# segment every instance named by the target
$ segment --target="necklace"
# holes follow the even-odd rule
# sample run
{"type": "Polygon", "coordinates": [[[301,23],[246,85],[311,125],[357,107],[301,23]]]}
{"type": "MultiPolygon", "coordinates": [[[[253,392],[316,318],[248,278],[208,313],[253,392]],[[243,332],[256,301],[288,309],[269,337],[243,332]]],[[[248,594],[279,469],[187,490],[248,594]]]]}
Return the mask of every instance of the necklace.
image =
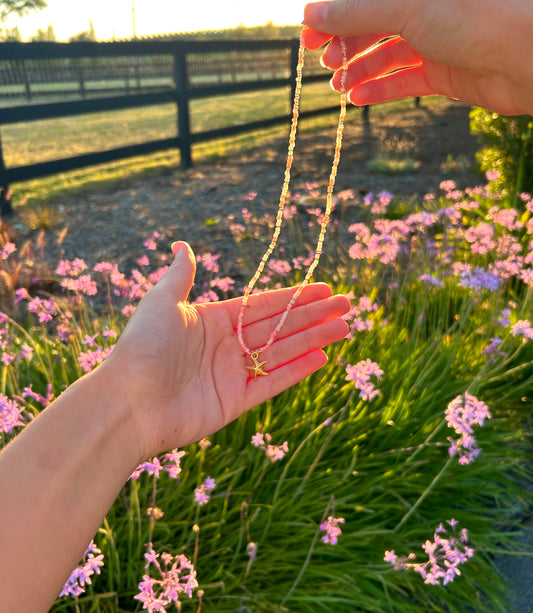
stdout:
{"type": "Polygon", "coordinates": [[[243,337],[244,315],[250,295],[262,273],[277,243],[281,228],[289,189],[299,115],[299,111],[304,61],[304,50],[303,37],[301,37],[297,65],[295,91],[292,113],[292,121],[289,136],[289,143],[285,173],[273,235],[270,243],[256,271],[244,291],[238,318],[237,335],[239,343],[244,353],[252,360],[253,366],[246,366],[256,380],[258,376],[266,376],[270,374],[263,369],[267,361],[261,361],[261,354],[270,347],[279,333],[296,301],[310,280],[314,271],[318,264],[322,253],[323,244],[333,205],[333,193],[341,151],[347,102],[347,97],[345,89],[347,66],[347,50],[344,38],[340,38],[343,59],[341,85],[340,110],[337,128],[334,154],[327,192],[325,213],[322,219],[316,250],[313,259],[301,284],[297,287],[279,321],[264,345],[254,349],[248,347],[243,337]]]}

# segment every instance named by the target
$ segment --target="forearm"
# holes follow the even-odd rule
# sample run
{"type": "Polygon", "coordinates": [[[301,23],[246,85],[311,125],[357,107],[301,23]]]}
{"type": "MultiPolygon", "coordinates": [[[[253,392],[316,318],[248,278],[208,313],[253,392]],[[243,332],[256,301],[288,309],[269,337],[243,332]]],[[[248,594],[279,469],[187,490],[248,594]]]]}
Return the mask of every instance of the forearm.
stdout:
{"type": "Polygon", "coordinates": [[[136,446],[136,437],[130,422],[127,408],[114,393],[113,382],[108,380],[108,373],[101,368],[75,383],[18,436],[0,455],[0,611],[39,611],[48,609],[58,595],[64,582],[75,567],[130,473],[140,461],[136,446]],[[31,589],[28,589],[27,569],[30,564],[32,569],[31,589]]]}

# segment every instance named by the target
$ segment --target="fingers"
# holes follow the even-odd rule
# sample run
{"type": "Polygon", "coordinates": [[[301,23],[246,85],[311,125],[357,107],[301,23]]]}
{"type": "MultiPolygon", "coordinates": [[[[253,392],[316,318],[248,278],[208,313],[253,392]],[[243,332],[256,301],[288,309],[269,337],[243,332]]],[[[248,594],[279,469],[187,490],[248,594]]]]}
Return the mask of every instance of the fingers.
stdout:
{"type": "MultiPolygon", "coordinates": [[[[244,316],[244,325],[247,326],[258,321],[280,314],[286,309],[288,303],[296,290],[296,287],[268,291],[250,295],[244,316]]],[[[305,287],[295,303],[295,306],[307,304],[320,300],[326,299],[332,295],[332,290],[327,284],[321,283],[313,283],[305,287]]],[[[223,303],[229,312],[234,327],[237,327],[237,320],[240,310],[242,302],[242,298],[237,298],[223,303]]]]}
{"type": "MultiPolygon", "coordinates": [[[[346,89],[350,90],[361,83],[382,77],[400,69],[421,65],[422,59],[405,41],[397,37],[388,40],[372,49],[350,63],[346,77],[346,89]]],[[[334,89],[339,91],[341,87],[342,70],[337,70],[331,82],[334,89]]]]}
{"type": "Polygon", "coordinates": [[[325,347],[330,344],[344,339],[350,331],[347,324],[343,319],[337,318],[317,325],[310,328],[304,329],[297,333],[274,342],[266,351],[261,354],[261,359],[267,361],[265,368],[268,372],[272,372],[310,352],[325,347]]]}
{"type": "MultiPolygon", "coordinates": [[[[347,56],[350,62],[357,56],[363,53],[387,37],[385,34],[367,34],[362,36],[348,37],[345,40],[346,44],[347,56]]],[[[334,70],[341,69],[343,62],[343,53],[339,38],[334,37],[331,41],[322,55],[322,64],[327,68],[334,70]]]]}
{"type": "Polygon", "coordinates": [[[186,242],[181,241],[173,244],[174,260],[157,285],[160,290],[168,291],[176,302],[186,301],[193,283],[196,271],[196,263],[194,254],[191,248],[186,242]]]}
{"type": "Polygon", "coordinates": [[[332,35],[322,32],[316,31],[304,26],[302,33],[302,39],[303,43],[307,49],[311,50],[315,50],[320,48],[326,43],[332,39],[332,35]]]}
{"type": "Polygon", "coordinates": [[[405,69],[384,77],[362,83],[350,91],[349,98],[353,104],[363,106],[401,98],[433,95],[437,93],[427,82],[422,65],[405,69]]]}
{"type": "MultiPolygon", "coordinates": [[[[350,308],[350,301],[344,296],[339,295],[294,307],[291,311],[277,338],[279,340],[291,336],[300,331],[309,329],[328,321],[338,318],[347,313],[350,308]]],[[[279,314],[270,318],[262,320],[246,327],[244,333],[248,347],[254,347],[262,346],[270,336],[278,323],[280,316],[279,314]]]]}
{"type": "Polygon", "coordinates": [[[246,388],[246,396],[249,406],[254,406],[279,393],[302,380],[323,366],[327,361],[327,357],[321,348],[345,338],[349,330],[348,326],[344,320],[337,318],[299,332],[291,336],[278,340],[260,356],[260,362],[267,361],[263,367],[269,376],[260,376],[256,379],[250,376],[246,388]]]}
{"type": "MultiPolygon", "coordinates": [[[[378,32],[385,32],[390,35],[401,34],[405,26],[415,12],[420,10],[419,2],[404,0],[333,0],[329,2],[311,2],[304,9],[304,24],[315,31],[343,36],[367,34],[378,32]]],[[[315,35],[308,34],[310,40],[315,40],[315,35]]]]}
{"type": "Polygon", "coordinates": [[[327,363],[327,355],[321,350],[317,349],[306,354],[300,356],[293,361],[273,371],[266,377],[261,377],[256,380],[250,380],[246,388],[246,402],[249,408],[256,406],[301,381],[322,367],[327,363]]]}

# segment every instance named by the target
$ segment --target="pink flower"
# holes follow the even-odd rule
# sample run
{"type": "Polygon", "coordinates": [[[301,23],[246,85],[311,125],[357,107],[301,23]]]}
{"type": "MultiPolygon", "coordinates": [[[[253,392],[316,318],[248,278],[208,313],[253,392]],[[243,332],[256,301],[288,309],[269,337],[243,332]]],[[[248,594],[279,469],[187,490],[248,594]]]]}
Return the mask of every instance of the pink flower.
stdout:
{"type": "Polygon", "coordinates": [[[6,242],[0,252],[0,259],[5,260],[12,254],[17,250],[17,248],[15,244],[10,242],[6,242]]]}
{"type": "Polygon", "coordinates": [[[139,266],[143,266],[144,267],[149,265],[149,259],[147,255],[145,254],[136,260],[136,264],[139,266]]]}
{"type": "Polygon", "coordinates": [[[10,435],[14,428],[25,424],[22,418],[24,407],[20,406],[15,400],[11,400],[6,396],[0,393],[0,433],[4,432],[10,435]]]}
{"type": "Polygon", "coordinates": [[[356,389],[360,390],[359,396],[364,400],[372,401],[379,393],[379,390],[375,388],[373,383],[370,379],[371,375],[380,380],[383,372],[379,367],[377,363],[373,362],[369,359],[358,362],[356,365],[347,365],[346,368],[347,375],[344,379],[354,382],[356,389]]]}
{"type": "Polygon", "coordinates": [[[98,549],[92,540],[90,544],[85,552],[81,563],[71,574],[69,578],[63,587],[60,596],[72,596],[76,598],[85,592],[85,586],[92,583],[91,577],[95,574],[100,574],[101,568],[104,564],[103,559],[104,557],[100,549],[98,549]]]}
{"type": "Polygon", "coordinates": [[[326,533],[320,538],[325,544],[336,545],[338,541],[338,537],[343,533],[340,527],[339,529],[339,524],[345,524],[345,518],[336,518],[330,515],[325,522],[320,525],[320,530],[326,533]]]}
{"type": "Polygon", "coordinates": [[[533,340],[533,329],[531,323],[527,320],[518,320],[511,328],[511,334],[514,336],[522,336],[526,339],[533,340]]]}
{"type": "Polygon", "coordinates": [[[210,253],[206,253],[204,254],[196,256],[196,261],[202,265],[206,270],[214,273],[218,273],[220,269],[218,263],[218,259],[220,258],[220,254],[213,255],[210,253]]]}
{"type": "Polygon", "coordinates": [[[194,490],[194,497],[199,506],[205,505],[210,499],[210,492],[216,488],[216,483],[214,479],[208,476],[204,480],[202,484],[194,490]]]}
{"type": "Polygon", "coordinates": [[[459,464],[464,465],[473,462],[478,455],[480,451],[475,440],[473,426],[483,426],[486,419],[490,419],[491,415],[487,405],[466,391],[465,394],[458,396],[449,403],[445,413],[445,417],[449,427],[454,429],[455,433],[460,437],[456,440],[449,439],[450,443],[449,453],[452,455],[457,452],[459,457],[459,464]]]}
{"type": "Polygon", "coordinates": [[[44,323],[52,320],[53,316],[57,314],[59,311],[53,297],[48,299],[43,299],[36,297],[29,302],[27,307],[29,312],[31,312],[37,315],[40,323],[44,323]]]}
{"type": "Polygon", "coordinates": [[[447,521],[453,533],[449,534],[442,522],[434,532],[433,541],[427,540],[421,547],[428,558],[424,563],[411,563],[407,561],[416,559],[416,555],[412,552],[407,556],[398,556],[393,550],[385,552],[384,560],[393,565],[395,570],[407,570],[411,569],[420,574],[426,584],[435,585],[441,584],[445,586],[461,574],[459,567],[474,555],[474,550],[466,545],[468,541],[468,533],[466,529],[462,529],[458,535],[456,534],[457,520],[453,519],[447,521]]]}
{"type": "Polygon", "coordinates": [[[252,445],[264,451],[267,457],[272,463],[281,460],[289,452],[287,440],[283,444],[278,446],[270,444],[272,438],[269,433],[265,433],[257,432],[252,438],[252,445]]]}
{"type": "Polygon", "coordinates": [[[156,250],[157,246],[156,239],[159,238],[160,234],[156,231],[154,231],[151,237],[148,239],[143,243],[145,247],[146,248],[150,250],[156,250]]]}
{"type": "Polygon", "coordinates": [[[143,579],[139,584],[139,593],[133,597],[143,603],[143,609],[147,609],[151,613],[155,611],[163,613],[170,604],[178,602],[180,594],[186,594],[190,599],[192,595],[192,590],[197,588],[196,572],[192,563],[186,556],[182,555],[173,556],[164,552],[160,554],[155,552],[150,544],[149,549],[145,556],[147,562],[145,569],[153,565],[159,577],[155,579],[147,574],[143,575],[143,579]],[[163,565],[158,561],[162,559],[163,565]]]}

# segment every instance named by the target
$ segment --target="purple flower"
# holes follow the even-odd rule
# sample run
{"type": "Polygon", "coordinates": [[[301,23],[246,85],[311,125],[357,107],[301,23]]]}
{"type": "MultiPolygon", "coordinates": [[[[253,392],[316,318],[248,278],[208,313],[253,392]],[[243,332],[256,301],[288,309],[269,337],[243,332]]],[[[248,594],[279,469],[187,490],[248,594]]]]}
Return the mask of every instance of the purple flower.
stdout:
{"type": "Polygon", "coordinates": [[[202,484],[194,490],[194,497],[199,506],[202,506],[208,503],[210,499],[210,492],[216,488],[216,483],[214,479],[208,476],[204,480],[202,484]]]}
{"type": "Polygon", "coordinates": [[[452,455],[457,452],[459,456],[459,464],[463,465],[468,464],[474,461],[480,451],[477,445],[474,435],[473,426],[476,425],[483,426],[485,419],[490,419],[491,415],[486,404],[467,392],[457,397],[449,403],[445,413],[445,417],[449,427],[454,429],[455,433],[460,437],[456,440],[449,439],[450,443],[449,453],[452,455]]]}
{"type": "Polygon", "coordinates": [[[85,586],[92,583],[91,577],[95,574],[100,574],[100,569],[104,564],[103,559],[104,557],[100,549],[97,548],[92,540],[84,554],[83,559],[79,566],[72,572],[69,578],[63,587],[60,596],[72,596],[76,598],[85,592],[85,586]]]}
{"type": "Polygon", "coordinates": [[[161,471],[167,472],[170,477],[174,479],[177,479],[182,470],[181,468],[180,461],[186,452],[175,449],[170,452],[163,455],[160,460],[159,458],[155,457],[150,461],[142,462],[133,472],[129,478],[132,479],[138,479],[143,473],[147,473],[149,475],[154,475],[155,479],[159,478],[161,471]]]}
{"type": "Polygon", "coordinates": [[[325,522],[320,525],[320,530],[326,533],[321,537],[323,543],[332,545],[336,545],[338,541],[338,537],[343,533],[340,527],[339,529],[339,524],[345,524],[345,518],[336,518],[330,515],[325,522]]]}
{"type": "Polygon", "coordinates": [[[458,284],[460,286],[478,290],[486,289],[492,291],[494,291],[500,287],[502,280],[500,276],[496,274],[479,267],[475,267],[473,272],[467,269],[463,269],[459,274],[460,280],[458,284]]]}
{"type": "Polygon", "coordinates": [[[16,401],[8,398],[8,397],[0,393],[0,433],[4,432],[10,435],[14,428],[25,424],[22,418],[24,407],[20,406],[16,401]]]}
{"type": "Polygon", "coordinates": [[[407,556],[398,556],[393,550],[385,552],[384,560],[393,565],[395,570],[407,570],[411,569],[420,574],[426,584],[435,585],[441,584],[445,586],[461,574],[459,567],[474,555],[474,550],[467,546],[468,538],[468,532],[463,528],[457,536],[456,531],[458,523],[454,518],[445,522],[450,526],[452,533],[441,523],[434,533],[433,541],[427,540],[421,547],[428,559],[421,563],[411,563],[407,561],[416,559],[415,553],[411,553],[407,556]]]}
{"type": "Polygon", "coordinates": [[[36,297],[27,304],[28,311],[37,315],[40,323],[44,323],[52,320],[53,316],[60,312],[53,297],[48,299],[43,299],[36,297]]]}

